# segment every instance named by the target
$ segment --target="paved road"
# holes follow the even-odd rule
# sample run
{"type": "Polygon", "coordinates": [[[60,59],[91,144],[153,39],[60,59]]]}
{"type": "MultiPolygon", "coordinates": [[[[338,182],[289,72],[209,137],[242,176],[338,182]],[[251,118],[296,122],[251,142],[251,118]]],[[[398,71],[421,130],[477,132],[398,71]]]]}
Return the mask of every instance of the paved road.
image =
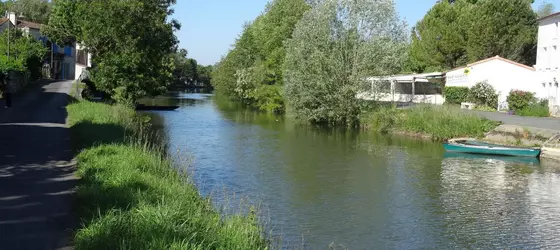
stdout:
{"type": "Polygon", "coordinates": [[[70,81],[47,84],[32,90],[27,94],[14,100],[14,107],[5,110],[1,102],[0,119],[0,249],[55,249],[64,248],[70,246],[71,232],[76,220],[71,214],[73,191],[76,185],[68,130],[66,126],[66,119],[67,115],[65,107],[69,99],[68,93],[71,86],[70,81]]]}
{"type": "Polygon", "coordinates": [[[524,117],[512,115],[508,115],[507,113],[492,112],[476,111],[467,111],[472,112],[479,115],[491,120],[500,121],[504,123],[504,124],[515,125],[526,127],[532,127],[544,129],[560,131],[560,118],[554,118],[532,117],[524,117]]]}

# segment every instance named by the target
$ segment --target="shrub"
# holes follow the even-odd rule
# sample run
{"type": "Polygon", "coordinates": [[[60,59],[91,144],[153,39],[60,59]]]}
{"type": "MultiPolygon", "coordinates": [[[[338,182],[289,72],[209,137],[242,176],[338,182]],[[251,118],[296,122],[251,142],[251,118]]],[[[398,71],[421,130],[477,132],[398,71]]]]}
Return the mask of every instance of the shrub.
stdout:
{"type": "Polygon", "coordinates": [[[495,90],[487,81],[483,81],[478,83],[469,90],[469,99],[470,99],[474,102],[479,105],[484,105],[492,107],[497,107],[498,105],[498,95],[495,90]]]}
{"type": "Polygon", "coordinates": [[[260,85],[252,94],[253,99],[254,97],[255,102],[255,106],[260,110],[278,114],[284,112],[284,100],[282,95],[281,86],[275,85],[260,85]]]}
{"type": "Polygon", "coordinates": [[[484,111],[491,112],[495,112],[496,110],[496,108],[494,107],[492,107],[484,105],[479,105],[475,107],[475,110],[484,111]]]}
{"type": "Polygon", "coordinates": [[[535,102],[536,100],[534,94],[535,93],[519,90],[511,90],[509,96],[508,94],[507,100],[510,110],[519,111],[529,107],[529,105],[535,102]]]}
{"type": "Polygon", "coordinates": [[[446,103],[453,104],[459,104],[467,101],[469,92],[469,88],[465,87],[445,87],[445,93],[446,103]]]}
{"type": "Polygon", "coordinates": [[[429,136],[434,140],[441,140],[459,137],[482,137],[485,133],[496,127],[499,123],[488,120],[475,115],[463,112],[455,108],[440,106],[418,106],[408,109],[398,110],[394,108],[380,108],[372,114],[366,122],[371,129],[384,133],[392,130],[402,132],[417,133],[422,135],[429,136]]]}

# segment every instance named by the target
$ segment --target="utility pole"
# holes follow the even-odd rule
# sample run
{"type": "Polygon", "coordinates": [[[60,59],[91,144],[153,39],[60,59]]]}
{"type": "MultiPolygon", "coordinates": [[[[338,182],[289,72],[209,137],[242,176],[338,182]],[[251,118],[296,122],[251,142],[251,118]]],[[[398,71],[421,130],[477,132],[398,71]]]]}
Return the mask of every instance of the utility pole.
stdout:
{"type": "Polygon", "coordinates": [[[51,42],[51,57],[50,68],[51,78],[54,79],[54,70],[53,66],[54,54],[53,56],[54,50],[54,44],[52,40],[51,42]]]}

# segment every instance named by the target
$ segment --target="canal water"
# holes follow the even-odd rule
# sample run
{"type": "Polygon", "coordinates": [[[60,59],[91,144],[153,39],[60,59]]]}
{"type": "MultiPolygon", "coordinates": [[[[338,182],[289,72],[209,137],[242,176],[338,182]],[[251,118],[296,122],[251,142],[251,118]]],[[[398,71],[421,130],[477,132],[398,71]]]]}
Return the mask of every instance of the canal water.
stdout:
{"type": "Polygon", "coordinates": [[[282,238],[284,248],[327,249],[331,246],[341,249],[363,249],[488,248],[560,248],[560,165],[554,162],[528,159],[486,158],[445,154],[441,144],[400,137],[389,137],[371,133],[330,130],[301,126],[279,118],[242,109],[230,103],[222,102],[207,94],[178,94],[158,102],[180,105],[177,111],[153,113],[154,120],[166,134],[173,157],[192,160],[189,170],[195,183],[203,195],[212,196],[217,205],[236,210],[241,200],[246,204],[258,205],[261,216],[272,238],[282,238]]]}

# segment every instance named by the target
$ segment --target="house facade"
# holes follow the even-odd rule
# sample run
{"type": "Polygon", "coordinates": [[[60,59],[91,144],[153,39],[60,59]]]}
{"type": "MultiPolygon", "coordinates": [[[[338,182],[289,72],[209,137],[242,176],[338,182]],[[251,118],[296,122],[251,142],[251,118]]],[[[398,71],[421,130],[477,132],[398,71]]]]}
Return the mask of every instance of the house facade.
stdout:
{"type": "Polygon", "coordinates": [[[556,116],[560,115],[560,93],[559,89],[560,73],[560,12],[547,16],[539,19],[538,39],[537,48],[537,58],[535,66],[537,74],[536,80],[541,87],[541,91],[540,95],[544,96],[548,99],[551,113],[556,116]]]}
{"type": "Polygon", "coordinates": [[[45,70],[51,78],[58,79],[75,79],[76,50],[74,45],[60,46],[52,42],[45,36],[41,34],[41,28],[42,24],[33,22],[27,21],[22,18],[17,16],[16,13],[8,12],[5,18],[0,18],[0,33],[9,28],[16,28],[24,34],[42,42],[49,50],[44,65],[45,70]]]}
{"type": "Polygon", "coordinates": [[[86,68],[91,67],[91,54],[87,52],[83,46],[77,43],[75,49],[76,47],[76,52],[75,73],[75,78],[73,79],[78,79],[82,73],[86,68]]]}
{"type": "Polygon", "coordinates": [[[446,73],[446,87],[466,87],[471,88],[477,83],[486,81],[495,88],[499,96],[497,110],[508,110],[507,100],[510,91],[516,89],[526,91],[535,92],[539,98],[546,98],[542,93],[542,86],[535,82],[535,68],[525,65],[497,56],[473,63],[466,66],[453,69],[446,73]]]}

